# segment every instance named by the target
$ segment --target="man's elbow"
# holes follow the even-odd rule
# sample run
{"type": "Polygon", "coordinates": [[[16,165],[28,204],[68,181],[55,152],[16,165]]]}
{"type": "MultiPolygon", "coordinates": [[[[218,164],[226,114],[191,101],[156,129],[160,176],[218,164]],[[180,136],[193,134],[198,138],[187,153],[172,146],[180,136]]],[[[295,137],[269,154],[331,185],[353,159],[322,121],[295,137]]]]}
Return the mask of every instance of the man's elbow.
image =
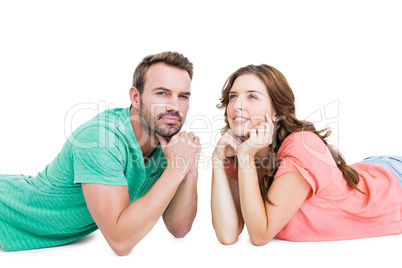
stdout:
{"type": "Polygon", "coordinates": [[[112,250],[119,256],[125,256],[129,255],[135,246],[137,244],[132,245],[123,241],[111,241],[113,242],[109,242],[109,244],[112,250]]]}
{"type": "Polygon", "coordinates": [[[119,256],[125,256],[129,255],[129,254],[131,251],[131,249],[121,248],[112,248],[115,253],[119,256]]]}
{"type": "Polygon", "coordinates": [[[186,225],[188,226],[182,226],[175,228],[170,228],[169,232],[176,238],[182,238],[186,236],[190,231],[192,226],[190,225],[186,225]]]}

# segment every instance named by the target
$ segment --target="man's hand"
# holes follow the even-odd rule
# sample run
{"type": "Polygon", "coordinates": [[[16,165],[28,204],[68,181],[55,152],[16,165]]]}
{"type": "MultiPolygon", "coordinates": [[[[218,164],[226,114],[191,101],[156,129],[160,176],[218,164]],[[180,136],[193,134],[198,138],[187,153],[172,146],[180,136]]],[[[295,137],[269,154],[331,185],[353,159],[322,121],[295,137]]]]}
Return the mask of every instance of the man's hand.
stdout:
{"type": "Polygon", "coordinates": [[[198,163],[198,156],[201,150],[200,139],[191,132],[189,133],[184,131],[178,133],[171,137],[169,142],[163,137],[157,134],[156,135],[160,142],[162,147],[162,150],[166,158],[167,162],[167,168],[179,170],[182,174],[187,174],[189,171],[194,172],[196,169],[195,165],[198,163]]]}

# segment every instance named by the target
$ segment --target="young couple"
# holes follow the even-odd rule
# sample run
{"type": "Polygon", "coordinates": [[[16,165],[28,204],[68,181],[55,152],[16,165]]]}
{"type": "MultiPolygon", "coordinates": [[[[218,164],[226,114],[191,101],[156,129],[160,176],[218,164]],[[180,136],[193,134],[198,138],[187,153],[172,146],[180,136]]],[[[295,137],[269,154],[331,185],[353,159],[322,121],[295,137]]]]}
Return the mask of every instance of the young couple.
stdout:
{"type": "MultiPolygon", "coordinates": [[[[133,248],[151,229],[161,216],[168,230],[176,237],[183,237],[190,231],[197,209],[197,157],[201,149],[199,138],[192,133],[180,131],[188,113],[193,64],[180,53],[165,52],[145,57],[134,72],[133,85],[129,92],[131,108],[107,110],[79,127],[70,135],[58,156],[35,177],[22,175],[0,175],[0,246],[4,251],[22,250],[54,246],[68,243],[89,234],[99,228],[112,249],[119,255],[128,255],[133,248]]],[[[213,224],[218,240],[225,244],[235,243],[245,224],[251,240],[255,245],[264,245],[274,237],[294,241],[318,241],[362,238],[402,233],[402,158],[385,156],[368,158],[349,167],[339,152],[325,141],[331,132],[324,130],[316,130],[311,123],[297,119],[295,115],[294,96],[284,76],[276,69],[267,65],[249,65],[234,72],[225,83],[219,108],[224,108],[226,125],[213,154],[212,191],[211,195],[213,224]]]]}

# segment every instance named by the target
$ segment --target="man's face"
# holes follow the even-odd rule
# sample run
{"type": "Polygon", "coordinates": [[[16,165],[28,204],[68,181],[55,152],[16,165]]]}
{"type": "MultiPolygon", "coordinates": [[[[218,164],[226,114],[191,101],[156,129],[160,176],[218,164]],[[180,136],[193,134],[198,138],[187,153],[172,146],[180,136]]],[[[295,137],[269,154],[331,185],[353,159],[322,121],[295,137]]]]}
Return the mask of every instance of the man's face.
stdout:
{"type": "Polygon", "coordinates": [[[146,73],[143,93],[140,97],[140,118],[142,127],[151,135],[158,134],[165,137],[170,137],[179,132],[185,120],[189,108],[190,88],[191,80],[187,71],[174,67],[169,66],[163,63],[158,63],[151,66],[146,73]]]}

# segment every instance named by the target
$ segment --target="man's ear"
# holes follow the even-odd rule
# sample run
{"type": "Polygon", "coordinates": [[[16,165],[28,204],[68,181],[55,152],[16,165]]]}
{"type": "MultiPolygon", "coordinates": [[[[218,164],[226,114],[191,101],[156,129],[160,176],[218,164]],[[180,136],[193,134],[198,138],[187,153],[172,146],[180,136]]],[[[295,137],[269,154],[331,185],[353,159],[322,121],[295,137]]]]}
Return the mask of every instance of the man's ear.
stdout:
{"type": "Polygon", "coordinates": [[[137,88],[133,86],[130,89],[129,93],[131,104],[134,108],[139,109],[140,107],[140,94],[137,88]]]}

